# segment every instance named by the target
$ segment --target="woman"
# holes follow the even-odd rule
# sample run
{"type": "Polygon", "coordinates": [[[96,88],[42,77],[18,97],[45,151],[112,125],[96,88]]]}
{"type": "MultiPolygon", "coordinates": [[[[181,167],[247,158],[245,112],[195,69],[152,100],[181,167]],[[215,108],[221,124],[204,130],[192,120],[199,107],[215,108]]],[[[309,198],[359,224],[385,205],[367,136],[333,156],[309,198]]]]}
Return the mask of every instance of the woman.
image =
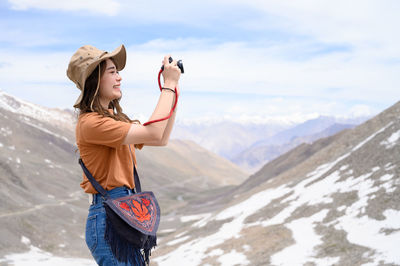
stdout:
{"type": "MultiPolygon", "coordinates": [[[[119,103],[122,95],[121,90],[121,83],[122,79],[119,73],[125,66],[126,60],[126,51],[123,44],[111,53],[106,52],[89,45],[85,45],[77,50],[71,59],[67,71],[67,75],[81,91],[80,95],[74,106],[79,110],[79,116],[76,128],[76,142],[82,159],[88,169],[103,188],[105,188],[110,196],[116,198],[134,193],[133,163],[137,164],[133,146],[140,149],[143,145],[162,146],[167,144],[175,120],[176,110],[169,119],[143,126],[139,123],[130,119],[123,113],[119,103]]],[[[85,239],[89,249],[94,258],[99,265],[144,265],[144,260],[140,250],[134,250],[134,263],[122,263],[115,258],[108,243],[104,237],[106,215],[102,202],[102,198],[92,186],[84,174],[81,186],[92,198],[86,225],[85,239]]],[[[153,120],[168,116],[175,101],[176,96],[173,88],[179,90],[178,83],[180,76],[180,71],[175,60],[169,63],[167,54],[163,61],[164,69],[162,73],[164,80],[164,85],[158,102],[149,120],[153,120]]]]}

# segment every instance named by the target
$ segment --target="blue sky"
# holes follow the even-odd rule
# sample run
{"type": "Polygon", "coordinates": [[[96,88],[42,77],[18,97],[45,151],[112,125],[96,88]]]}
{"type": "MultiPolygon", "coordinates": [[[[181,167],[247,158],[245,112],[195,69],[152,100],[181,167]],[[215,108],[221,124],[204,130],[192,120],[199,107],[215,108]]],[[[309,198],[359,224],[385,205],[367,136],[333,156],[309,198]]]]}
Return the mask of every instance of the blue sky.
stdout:
{"type": "Polygon", "coordinates": [[[164,54],[171,53],[174,58],[183,60],[186,72],[181,79],[182,94],[179,106],[178,121],[204,121],[224,119],[261,122],[270,121],[300,121],[320,115],[329,115],[349,117],[376,114],[396,102],[400,81],[400,39],[397,28],[400,23],[399,13],[400,1],[370,1],[366,0],[344,1],[235,0],[193,1],[80,0],[61,1],[39,0],[12,0],[0,2],[0,89],[25,100],[48,107],[71,108],[79,92],[64,74],[71,56],[81,45],[91,44],[101,49],[111,51],[123,42],[128,51],[127,66],[122,72],[123,108],[129,115],[145,121],[150,116],[158,97],[156,78],[164,54]]]}

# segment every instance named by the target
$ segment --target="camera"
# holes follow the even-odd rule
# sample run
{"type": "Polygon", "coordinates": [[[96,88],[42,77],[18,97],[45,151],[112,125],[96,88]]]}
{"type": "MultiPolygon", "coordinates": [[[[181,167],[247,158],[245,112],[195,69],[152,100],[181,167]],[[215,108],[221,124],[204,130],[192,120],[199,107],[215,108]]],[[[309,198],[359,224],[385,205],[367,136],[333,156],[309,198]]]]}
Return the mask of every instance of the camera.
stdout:
{"type": "MultiPolygon", "coordinates": [[[[182,60],[178,60],[177,63],[178,68],[180,69],[182,74],[184,73],[184,69],[183,65],[182,60]]],[[[169,57],[169,63],[172,63],[173,60],[172,57],[169,57]]],[[[161,68],[161,70],[164,70],[164,64],[161,68]]]]}

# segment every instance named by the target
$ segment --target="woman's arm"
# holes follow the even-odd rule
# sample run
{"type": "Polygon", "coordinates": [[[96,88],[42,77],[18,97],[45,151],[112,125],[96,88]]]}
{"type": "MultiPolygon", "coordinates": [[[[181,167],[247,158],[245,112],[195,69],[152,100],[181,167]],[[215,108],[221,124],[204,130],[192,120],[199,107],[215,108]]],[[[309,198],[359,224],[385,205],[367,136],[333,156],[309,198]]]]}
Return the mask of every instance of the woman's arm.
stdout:
{"type": "Polygon", "coordinates": [[[161,140],[160,141],[144,143],[144,145],[149,146],[166,146],[168,143],[171,132],[175,121],[176,113],[176,108],[173,113],[169,119],[163,135],[161,140]]]}
{"type": "MultiPolygon", "coordinates": [[[[164,132],[161,140],[159,141],[144,143],[144,145],[149,146],[166,146],[168,143],[171,132],[174,124],[177,110],[175,107],[175,109],[171,116],[168,120],[168,122],[164,132]]],[[[179,86],[178,84],[176,88],[177,89],[178,97],[179,95],[179,90],[180,92],[179,86]]],[[[171,108],[171,110],[173,106],[172,104],[171,108]]]]}
{"type": "MultiPolygon", "coordinates": [[[[175,117],[175,112],[169,119],[153,123],[145,126],[137,124],[132,124],[129,131],[122,144],[140,144],[147,143],[145,144],[157,143],[161,144],[164,136],[168,139],[170,134],[175,117]],[[168,123],[170,124],[167,131],[166,131],[168,123]]],[[[175,93],[168,90],[162,90],[158,103],[152,115],[149,120],[153,120],[168,116],[175,101],[175,93]]],[[[164,87],[173,88],[177,87],[180,76],[180,69],[176,65],[176,61],[169,63],[168,61],[169,55],[164,57],[164,70],[162,73],[164,77],[164,87]]]]}

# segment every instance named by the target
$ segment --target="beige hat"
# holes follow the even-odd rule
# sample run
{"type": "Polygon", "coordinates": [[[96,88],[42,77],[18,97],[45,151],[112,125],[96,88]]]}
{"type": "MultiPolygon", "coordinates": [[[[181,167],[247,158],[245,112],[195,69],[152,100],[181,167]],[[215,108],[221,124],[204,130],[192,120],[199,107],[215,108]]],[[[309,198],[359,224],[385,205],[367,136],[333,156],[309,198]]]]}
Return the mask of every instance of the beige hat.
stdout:
{"type": "Polygon", "coordinates": [[[113,58],[116,65],[118,71],[122,70],[125,66],[126,62],[126,51],[124,45],[121,45],[111,53],[105,52],[107,51],[100,50],[93,46],[89,45],[86,45],[79,48],[73,55],[69,63],[67,71],[67,75],[76,85],[81,91],[81,93],[75,104],[75,105],[79,104],[83,97],[84,92],[85,82],[87,78],[100,63],[102,61],[108,58],[113,58]]]}

